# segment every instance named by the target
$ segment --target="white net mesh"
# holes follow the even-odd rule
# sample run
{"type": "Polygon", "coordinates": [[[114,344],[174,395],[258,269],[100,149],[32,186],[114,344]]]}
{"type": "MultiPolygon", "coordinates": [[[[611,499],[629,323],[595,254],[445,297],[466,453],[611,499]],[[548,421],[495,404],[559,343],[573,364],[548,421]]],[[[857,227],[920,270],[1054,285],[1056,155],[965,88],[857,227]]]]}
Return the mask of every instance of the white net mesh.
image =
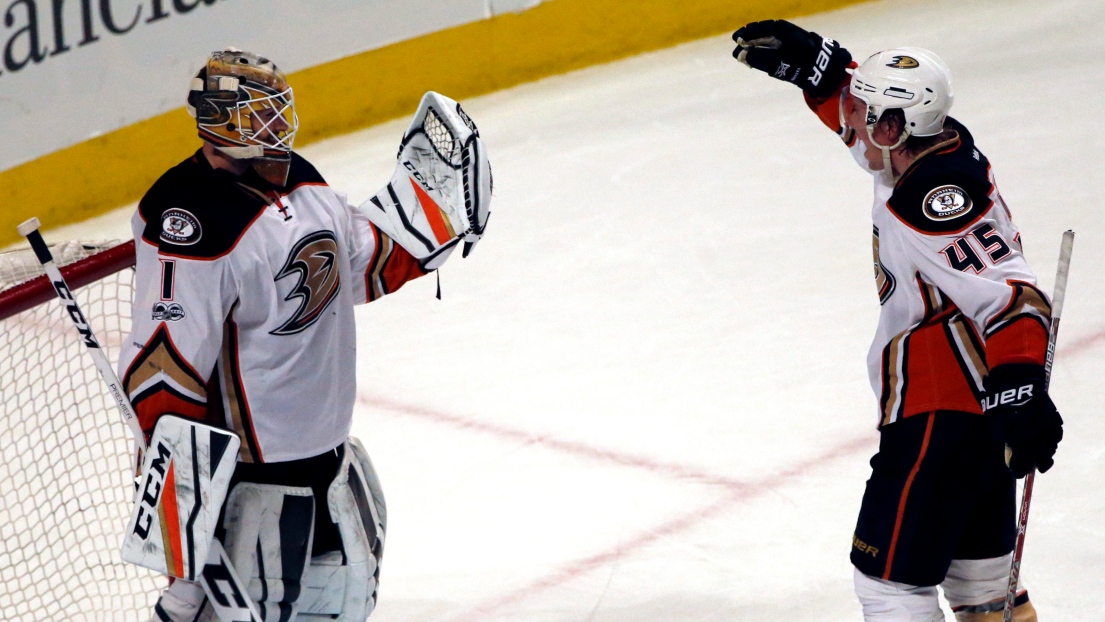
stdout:
{"type": "MultiPolygon", "coordinates": [[[[104,385],[56,297],[48,302],[0,322],[0,446],[3,450],[0,472],[0,618],[10,622],[51,620],[82,621],[146,621],[165,579],[142,568],[122,562],[119,551],[132,499],[132,439],[104,385]]],[[[116,363],[121,342],[130,331],[130,308],[133,295],[133,270],[125,269],[73,292],[110,360],[116,363]]],[[[41,267],[29,250],[0,254],[0,292],[43,273],[41,267]]],[[[73,263],[109,245],[69,243],[52,247],[58,265],[73,263]]]]}
{"type": "Polygon", "coordinates": [[[449,127],[439,116],[433,108],[428,108],[423,127],[429,141],[440,157],[454,167],[459,167],[461,163],[461,145],[449,127]]]}

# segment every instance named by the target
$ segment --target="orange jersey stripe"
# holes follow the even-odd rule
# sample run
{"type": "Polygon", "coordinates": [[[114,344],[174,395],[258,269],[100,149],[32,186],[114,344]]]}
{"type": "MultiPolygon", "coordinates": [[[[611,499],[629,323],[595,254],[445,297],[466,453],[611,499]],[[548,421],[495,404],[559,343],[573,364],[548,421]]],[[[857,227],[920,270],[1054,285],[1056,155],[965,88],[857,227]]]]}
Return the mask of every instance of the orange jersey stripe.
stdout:
{"type": "Polygon", "coordinates": [[[404,249],[397,244],[393,244],[391,254],[385,259],[385,263],[380,273],[381,278],[388,293],[392,293],[398,290],[406,283],[427,273],[419,264],[417,260],[404,249]]]}
{"type": "Polygon", "coordinates": [[[909,351],[905,367],[910,380],[902,416],[906,417],[936,410],[951,410],[981,414],[981,408],[977,397],[954,353],[944,329],[944,322],[920,327],[910,334],[909,351]]]}
{"type": "Polygon", "coordinates": [[[1047,352],[1048,334],[1039,320],[1029,316],[1022,316],[986,339],[986,357],[989,369],[1007,363],[1028,363],[1044,365],[1047,352]]]}

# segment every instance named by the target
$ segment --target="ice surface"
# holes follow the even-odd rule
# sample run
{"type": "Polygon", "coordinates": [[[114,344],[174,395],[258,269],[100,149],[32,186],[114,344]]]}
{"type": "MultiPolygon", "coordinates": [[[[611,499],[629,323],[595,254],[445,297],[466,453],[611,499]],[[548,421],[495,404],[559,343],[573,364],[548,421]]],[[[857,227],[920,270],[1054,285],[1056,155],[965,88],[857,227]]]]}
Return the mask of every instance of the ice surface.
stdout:
{"type": "MultiPolygon", "coordinates": [[[[728,36],[720,36],[463,102],[487,141],[497,184],[488,234],[469,259],[452,258],[442,271],[442,302],[430,277],[359,311],[360,393],[354,429],[374,459],[388,497],[390,521],[376,620],[507,621],[858,620],[847,551],[877,434],[864,360],[879,309],[870,266],[870,179],[805,107],[797,90],[736,64],[728,36]]],[[[921,3],[897,0],[864,4],[797,22],[841,41],[858,58],[888,47],[917,44],[937,51],[954,70],[956,102],[952,113],[972,129],[1021,228],[1027,256],[1049,292],[1063,229],[1078,231],[1052,392],[1068,424],[1055,470],[1038,478],[1023,572],[1041,617],[1048,620],[1105,620],[1105,516],[1102,381],[1105,370],[1105,236],[1102,231],[1105,184],[1097,175],[1104,148],[1104,3],[958,0],[921,3]]],[[[403,120],[304,149],[332,185],[363,201],[389,178],[403,120]]],[[[67,237],[126,237],[125,210],[68,231],[67,237]]]]}

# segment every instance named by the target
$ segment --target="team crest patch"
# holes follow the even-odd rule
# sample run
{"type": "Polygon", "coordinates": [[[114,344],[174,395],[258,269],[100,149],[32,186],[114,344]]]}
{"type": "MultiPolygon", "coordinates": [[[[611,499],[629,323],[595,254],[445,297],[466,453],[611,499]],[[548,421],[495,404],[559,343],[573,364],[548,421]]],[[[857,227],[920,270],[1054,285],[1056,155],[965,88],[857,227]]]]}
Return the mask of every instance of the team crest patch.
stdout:
{"type": "Polygon", "coordinates": [[[946,185],[934,189],[927,194],[923,202],[923,211],[926,217],[934,221],[942,221],[954,218],[970,210],[973,204],[968,194],[963,189],[953,185],[946,185]]]}
{"type": "Polygon", "coordinates": [[[893,61],[887,64],[886,67],[908,69],[919,67],[919,62],[912,57],[902,55],[893,57],[893,61]]]}
{"type": "Polygon", "coordinates": [[[191,213],[185,210],[177,208],[172,208],[163,212],[162,221],[162,231],[159,238],[163,241],[182,246],[192,245],[200,240],[202,233],[202,228],[197,218],[191,213]]]}

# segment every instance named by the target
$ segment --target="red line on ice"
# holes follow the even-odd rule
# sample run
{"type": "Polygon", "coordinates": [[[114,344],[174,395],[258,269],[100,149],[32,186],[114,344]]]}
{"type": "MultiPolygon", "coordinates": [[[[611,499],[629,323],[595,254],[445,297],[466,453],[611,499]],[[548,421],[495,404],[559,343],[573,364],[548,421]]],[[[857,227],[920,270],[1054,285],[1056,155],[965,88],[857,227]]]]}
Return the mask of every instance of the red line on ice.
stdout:
{"type": "Polygon", "coordinates": [[[819,454],[772,475],[734,486],[723,496],[705,507],[678,516],[594,555],[567,563],[547,575],[511,592],[490,600],[452,619],[457,621],[479,619],[526,600],[541,592],[557,587],[626,555],[634,553],[661,539],[686,531],[737,505],[757,498],[812,472],[829,461],[870,451],[874,448],[872,435],[867,434],[839,444],[819,454]]]}
{"type": "Polygon", "coordinates": [[[686,531],[741,503],[753,500],[811,473],[827,462],[874,450],[874,435],[867,434],[837,444],[816,455],[762,478],[746,481],[706,472],[684,465],[659,461],[646,457],[625,454],[543,434],[538,434],[489,422],[480,421],[415,405],[404,404],[381,398],[362,395],[358,399],[361,405],[430,420],[459,429],[492,435],[505,440],[538,444],[578,456],[641,469],[663,475],[726,487],[726,493],[705,507],[679,515],[596,554],[566,563],[548,574],[450,619],[459,620],[479,619],[530,598],[537,594],[564,584],[626,555],[634,553],[661,539],[686,531]]]}
{"type": "Polygon", "coordinates": [[[748,484],[735,479],[698,470],[682,464],[659,461],[648,457],[631,455],[597,447],[576,441],[557,438],[547,434],[538,433],[443,412],[425,407],[397,402],[384,398],[361,395],[357,398],[361,405],[413,416],[464,430],[487,434],[508,441],[536,444],[577,456],[645,470],[665,476],[693,480],[697,482],[733,488],[742,488],[748,484]]]}

